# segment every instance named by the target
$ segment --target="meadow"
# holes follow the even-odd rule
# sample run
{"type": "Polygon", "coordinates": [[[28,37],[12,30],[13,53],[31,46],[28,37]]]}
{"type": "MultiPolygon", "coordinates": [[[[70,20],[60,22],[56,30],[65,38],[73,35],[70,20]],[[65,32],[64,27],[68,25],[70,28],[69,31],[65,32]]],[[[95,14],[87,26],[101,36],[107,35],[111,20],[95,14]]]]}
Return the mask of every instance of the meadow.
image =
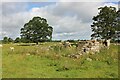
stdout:
{"type": "Polygon", "coordinates": [[[118,51],[120,48],[118,45],[111,44],[110,49],[103,48],[100,52],[101,53],[91,54],[85,54],[83,55],[79,58],[78,59],[67,57],[68,54],[72,54],[77,52],[78,51],[75,47],[67,48],[63,48],[59,46],[59,42],[47,42],[43,43],[39,43],[39,45],[31,44],[28,43],[28,44],[23,43],[19,44],[15,43],[7,44],[3,44],[2,51],[2,77],[5,78],[118,78],[118,51]],[[11,50],[10,47],[14,47],[14,51],[11,50]],[[91,61],[87,60],[87,58],[93,59],[91,61]]]}

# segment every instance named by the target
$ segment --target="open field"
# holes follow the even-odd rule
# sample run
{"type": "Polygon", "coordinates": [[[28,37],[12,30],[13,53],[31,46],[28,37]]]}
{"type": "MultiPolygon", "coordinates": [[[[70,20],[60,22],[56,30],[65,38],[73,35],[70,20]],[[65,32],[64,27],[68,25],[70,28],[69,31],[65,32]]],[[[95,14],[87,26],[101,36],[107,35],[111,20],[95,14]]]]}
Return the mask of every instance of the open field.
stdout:
{"type": "Polygon", "coordinates": [[[98,53],[92,55],[90,54],[85,54],[78,59],[70,58],[65,55],[76,53],[77,51],[78,50],[74,47],[70,48],[62,48],[58,47],[59,43],[57,42],[45,42],[47,43],[42,43],[37,46],[35,45],[21,44],[20,45],[16,44],[3,44],[2,51],[2,77],[5,78],[118,78],[118,50],[120,49],[117,45],[111,44],[110,49],[103,49],[98,53]],[[10,50],[10,47],[14,47],[15,48],[14,51],[10,50]],[[87,60],[87,58],[89,58],[93,60],[91,61],[87,60]],[[51,46],[53,47],[50,47],[51,46]]]}

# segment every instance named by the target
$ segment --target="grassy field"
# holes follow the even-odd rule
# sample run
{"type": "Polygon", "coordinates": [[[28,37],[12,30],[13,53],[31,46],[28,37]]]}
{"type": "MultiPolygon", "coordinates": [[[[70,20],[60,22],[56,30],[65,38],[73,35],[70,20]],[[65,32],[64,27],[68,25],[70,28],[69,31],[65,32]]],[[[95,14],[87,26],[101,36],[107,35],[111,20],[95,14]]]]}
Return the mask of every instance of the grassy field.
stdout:
{"type": "Polygon", "coordinates": [[[66,55],[76,53],[77,51],[78,50],[74,47],[70,48],[62,48],[58,46],[56,46],[60,44],[57,42],[50,42],[46,43],[42,43],[37,46],[35,45],[23,44],[17,45],[19,44],[3,44],[2,51],[2,77],[5,78],[118,78],[118,46],[113,44],[110,47],[110,49],[102,49],[100,52],[93,55],[89,54],[85,54],[78,59],[77,59],[66,57],[66,55]],[[13,52],[12,50],[11,52],[10,47],[14,47],[15,48],[13,52]],[[93,61],[88,61],[87,58],[91,58],[92,60],[93,61]]]}

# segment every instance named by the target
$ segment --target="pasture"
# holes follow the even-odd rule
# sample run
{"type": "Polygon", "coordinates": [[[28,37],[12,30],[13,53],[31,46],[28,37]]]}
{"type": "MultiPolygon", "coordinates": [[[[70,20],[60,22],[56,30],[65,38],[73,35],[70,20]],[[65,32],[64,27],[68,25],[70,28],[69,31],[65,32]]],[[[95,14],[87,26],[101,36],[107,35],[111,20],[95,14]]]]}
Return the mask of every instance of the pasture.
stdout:
{"type": "Polygon", "coordinates": [[[3,44],[2,50],[2,77],[5,78],[118,78],[118,51],[120,48],[116,45],[112,44],[110,45],[110,49],[103,48],[99,53],[93,54],[85,54],[81,56],[81,57],[77,59],[68,57],[67,55],[72,54],[78,52],[78,51],[75,46],[68,48],[64,48],[59,46],[60,43],[58,42],[47,42],[43,43],[39,43],[39,45],[23,43],[19,44],[3,44]],[[10,47],[14,47],[14,50],[11,50],[10,47]],[[92,60],[89,60],[90,59],[92,60]]]}

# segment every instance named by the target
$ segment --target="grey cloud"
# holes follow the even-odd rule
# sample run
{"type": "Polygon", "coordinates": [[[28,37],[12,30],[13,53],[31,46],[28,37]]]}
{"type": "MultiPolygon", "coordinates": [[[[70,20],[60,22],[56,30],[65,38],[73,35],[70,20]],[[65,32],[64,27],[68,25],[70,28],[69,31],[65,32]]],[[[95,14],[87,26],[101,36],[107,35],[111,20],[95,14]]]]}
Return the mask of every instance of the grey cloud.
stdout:
{"type": "Polygon", "coordinates": [[[19,36],[20,32],[20,28],[23,26],[24,22],[24,17],[23,12],[26,11],[27,7],[27,3],[23,3],[13,2],[6,2],[2,3],[2,16],[1,14],[2,18],[2,21],[1,19],[2,25],[1,29],[2,28],[1,30],[3,31],[0,31],[2,35],[3,33],[4,35],[3,34],[2,37],[7,36],[14,38],[17,36],[19,36]],[[4,34],[5,33],[7,34],[4,34]]]}
{"type": "Polygon", "coordinates": [[[97,11],[99,5],[100,7],[101,3],[95,2],[59,2],[61,3],[57,3],[55,8],[54,6],[52,9],[52,11],[50,10],[51,11],[47,10],[52,14],[58,16],[64,16],[62,17],[67,16],[73,16],[77,15],[77,19],[80,20],[84,21],[82,22],[86,22],[86,23],[91,21],[92,20],[92,16],[98,13],[96,13],[97,11]]]}
{"type": "Polygon", "coordinates": [[[15,14],[21,12],[26,11],[26,10],[28,7],[26,2],[20,2],[22,3],[18,2],[3,2],[2,5],[2,14],[5,16],[9,15],[8,16],[12,14],[15,14]]]}

